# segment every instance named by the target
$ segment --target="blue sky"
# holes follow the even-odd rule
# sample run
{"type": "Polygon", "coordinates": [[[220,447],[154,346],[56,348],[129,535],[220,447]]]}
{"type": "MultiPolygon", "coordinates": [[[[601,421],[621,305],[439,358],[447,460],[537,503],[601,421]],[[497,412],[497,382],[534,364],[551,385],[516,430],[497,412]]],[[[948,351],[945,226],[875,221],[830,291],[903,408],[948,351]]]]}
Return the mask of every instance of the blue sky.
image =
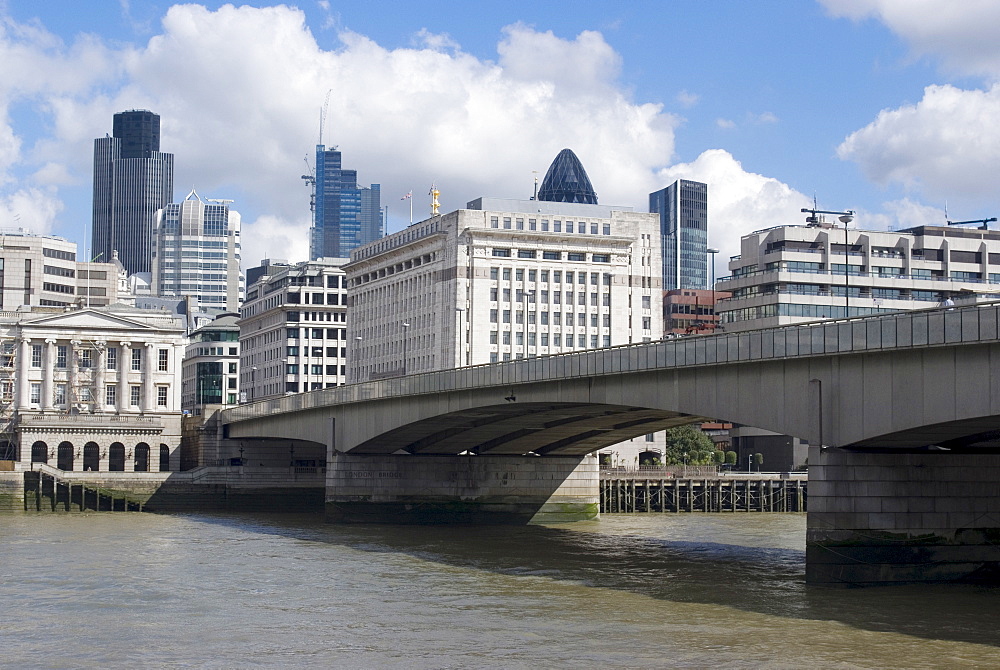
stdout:
{"type": "Polygon", "coordinates": [[[995,216],[1000,168],[1000,51],[992,31],[1000,22],[1000,3],[990,0],[785,0],[677,2],[301,2],[296,6],[177,5],[141,0],[91,2],[0,0],[0,228],[21,226],[74,239],[84,248],[89,238],[92,140],[110,131],[113,112],[146,107],[162,115],[164,151],[175,153],[177,199],[194,187],[205,197],[232,198],[243,217],[246,266],[264,256],[304,259],[309,215],[307,190],[300,177],[317,140],[319,110],[331,90],[324,141],[339,146],[363,183],[381,183],[391,232],[408,224],[409,211],[399,197],[412,188],[417,219],[426,210],[430,183],[438,185],[445,212],[477,196],[522,197],[530,193],[533,169],[542,172],[563,146],[577,151],[604,203],[646,207],[647,193],[683,176],[710,184],[710,243],[727,255],[739,253],[739,236],[748,231],[802,220],[798,210],[816,196],[822,209],[857,209],[860,228],[894,228],[944,221],[946,202],[951,220],[995,216]]]}

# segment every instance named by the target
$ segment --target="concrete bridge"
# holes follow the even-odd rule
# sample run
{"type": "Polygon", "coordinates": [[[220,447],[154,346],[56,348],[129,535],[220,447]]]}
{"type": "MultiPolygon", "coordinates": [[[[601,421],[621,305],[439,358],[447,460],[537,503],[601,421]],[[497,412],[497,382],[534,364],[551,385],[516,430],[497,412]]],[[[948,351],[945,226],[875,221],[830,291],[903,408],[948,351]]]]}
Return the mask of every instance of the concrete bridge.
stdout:
{"type": "Polygon", "coordinates": [[[1000,566],[1000,493],[1000,304],[944,310],[938,309],[625,346],[430,373],[336,388],[242,406],[223,413],[229,437],[299,440],[325,445],[328,454],[327,511],[331,520],[510,522],[568,520],[597,514],[597,465],[590,453],[625,439],[701,419],[723,419],[797,436],[811,442],[807,574],[811,581],[883,582],[974,577],[992,579],[1000,566]]]}

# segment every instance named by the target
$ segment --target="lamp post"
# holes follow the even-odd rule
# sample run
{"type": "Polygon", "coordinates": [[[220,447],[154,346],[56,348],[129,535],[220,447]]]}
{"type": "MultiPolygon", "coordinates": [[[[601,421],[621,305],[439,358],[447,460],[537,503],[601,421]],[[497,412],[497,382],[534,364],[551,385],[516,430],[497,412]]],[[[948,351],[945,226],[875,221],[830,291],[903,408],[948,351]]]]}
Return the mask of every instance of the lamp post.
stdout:
{"type": "Polygon", "coordinates": [[[752,454],[748,453],[748,474],[751,473],[752,469],[752,454]]]}
{"type": "Polygon", "coordinates": [[[819,223],[818,214],[827,214],[834,215],[839,217],[840,222],[844,224],[845,236],[845,247],[844,251],[845,257],[845,318],[849,318],[849,296],[850,284],[849,279],[850,275],[849,262],[849,232],[848,225],[853,219],[855,214],[855,210],[837,211],[828,211],[815,209],[815,204],[813,209],[801,208],[800,212],[811,214],[806,218],[807,223],[819,223]]]}
{"type": "Polygon", "coordinates": [[[720,251],[719,249],[711,248],[705,249],[711,258],[711,276],[712,304],[713,327],[713,331],[717,329],[719,324],[716,306],[716,295],[715,264],[715,257],[720,251]]]}
{"type": "Polygon", "coordinates": [[[255,399],[256,392],[255,385],[255,380],[256,372],[258,368],[255,366],[251,366],[251,402],[255,399]]]}
{"type": "Polygon", "coordinates": [[[407,351],[408,333],[408,329],[411,323],[403,322],[402,325],[403,340],[402,345],[402,376],[406,376],[407,372],[407,351]]]}

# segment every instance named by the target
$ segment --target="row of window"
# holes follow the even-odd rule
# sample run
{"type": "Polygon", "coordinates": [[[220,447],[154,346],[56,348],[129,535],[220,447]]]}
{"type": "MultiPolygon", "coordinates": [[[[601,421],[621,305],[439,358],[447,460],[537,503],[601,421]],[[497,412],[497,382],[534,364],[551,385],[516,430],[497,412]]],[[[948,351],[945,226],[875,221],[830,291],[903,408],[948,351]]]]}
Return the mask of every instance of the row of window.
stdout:
{"type": "MultiPolygon", "coordinates": [[[[611,223],[600,223],[592,222],[588,223],[583,221],[576,222],[572,221],[551,220],[551,232],[560,232],[585,234],[589,231],[593,235],[598,235],[600,230],[603,235],[611,235],[611,223]]],[[[526,219],[521,217],[502,217],[502,229],[508,229],[550,232],[550,219],[527,218],[527,228],[525,227],[526,219]]],[[[501,228],[499,216],[490,216],[490,227],[497,229],[501,228]]]]}
{"type": "MultiPolygon", "coordinates": [[[[67,404],[67,384],[56,384],[53,390],[53,404],[59,406],[67,404]]],[[[118,385],[106,385],[105,390],[105,406],[117,406],[118,385]]],[[[40,404],[42,397],[42,383],[32,382],[29,389],[29,402],[33,404],[40,404]]],[[[129,405],[135,407],[139,407],[141,400],[141,386],[133,385],[129,387],[129,405]]],[[[157,394],[156,403],[158,407],[166,407],[168,403],[169,388],[165,386],[156,386],[157,394]]],[[[3,382],[0,394],[4,401],[13,401],[13,382],[3,382]]],[[[91,402],[93,398],[89,387],[80,387],[78,393],[80,402],[91,402]]]]}
{"type": "MultiPolygon", "coordinates": [[[[536,341],[539,341],[541,346],[550,346],[573,348],[574,334],[568,333],[564,334],[556,333],[514,332],[513,337],[513,344],[517,346],[523,346],[527,335],[527,346],[536,346],[536,341]]],[[[490,338],[490,344],[499,344],[508,345],[512,344],[511,331],[502,331],[500,341],[498,341],[498,331],[491,331],[490,338]]],[[[611,335],[590,335],[591,348],[596,348],[600,337],[604,347],[611,347],[611,335]]],[[[587,335],[581,334],[575,336],[579,348],[586,348],[587,335]]]]}
{"type": "MultiPolygon", "coordinates": [[[[94,368],[94,349],[79,349],[78,354],[78,368],[94,368]]],[[[69,347],[65,345],[56,345],[55,367],[62,369],[67,368],[68,362],[69,347]]],[[[106,352],[106,370],[116,370],[118,366],[118,347],[107,347],[106,352]]],[[[43,359],[43,345],[31,345],[31,368],[41,368],[43,359]]],[[[142,371],[143,349],[136,348],[131,350],[131,371],[142,371]]],[[[157,370],[163,372],[168,371],[169,363],[169,349],[158,349],[157,370]]],[[[0,354],[0,360],[4,367],[12,367],[14,362],[14,355],[11,351],[0,354]]]]}
{"type": "Polygon", "coordinates": [[[589,284],[594,285],[602,284],[609,287],[612,282],[612,273],[583,272],[539,270],[531,269],[490,267],[490,280],[495,281],[511,281],[512,277],[514,281],[524,282],[526,277],[528,282],[535,282],[559,284],[563,283],[570,284],[587,284],[589,274],[589,284]]]}
{"type": "MultiPolygon", "coordinates": [[[[502,248],[494,247],[492,250],[492,256],[501,258],[538,259],[538,251],[531,249],[520,249],[516,251],[516,256],[511,248],[502,248]]],[[[585,262],[587,259],[587,254],[582,252],[566,252],[566,261],[585,262]]],[[[553,260],[558,261],[563,259],[563,252],[557,251],[542,251],[542,260],[553,260]]],[[[611,263],[611,254],[606,254],[591,253],[591,261],[595,263],[611,263]]]]}
{"type": "MultiPolygon", "coordinates": [[[[578,326],[587,326],[587,314],[581,312],[574,317],[574,312],[565,312],[565,319],[562,312],[551,312],[551,325],[558,326],[574,326],[574,320],[578,326]]],[[[546,311],[536,312],[530,310],[527,314],[527,323],[535,326],[537,317],[537,322],[541,325],[550,325],[550,312],[546,311]]],[[[490,323],[511,323],[511,310],[500,311],[494,309],[490,310],[490,323]]],[[[611,314],[598,315],[594,313],[589,315],[590,327],[598,327],[599,316],[602,321],[602,327],[611,327],[611,314]]],[[[514,313],[514,323],[523,324],[525,320],[524,312],[519,311],[514,313]]],[[[644,322],[652,318],[644,317],[644,322]]]]}

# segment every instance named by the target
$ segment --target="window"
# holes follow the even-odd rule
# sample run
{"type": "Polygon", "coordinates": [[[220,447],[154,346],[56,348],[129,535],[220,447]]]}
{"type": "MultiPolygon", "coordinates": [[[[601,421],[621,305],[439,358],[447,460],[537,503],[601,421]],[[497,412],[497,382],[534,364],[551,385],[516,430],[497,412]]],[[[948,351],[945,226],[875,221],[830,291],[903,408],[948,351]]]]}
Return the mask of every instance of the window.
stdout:
{"type": "Polygon", "coordinates": [[[516,345],[520,346],[524,344],[524,336],[523,332],[518,331],[515,335],[515,341],[516,345]]]}
{"type": "Polygon", "coordinates": [[[541,320],[541,325],[549,325],[549,312],[545,311],[542,311],[540,316],[541,320]]]}
{"type": "Polygon", "coordinates": [[[55,386],[54,397],[54,405],[65,405],[66,401],[66,396],[67,384],[58,384],[55,386]]]}
{"type": "Polygon", "coordinates": [[[498,321],[498,310],[496,309],[491,309],[490,312],[490,322],[493,323],[497,323],[498,321]]]}
{"type": "Polygon", "coordinates": [[[494,281],[498,279],[499,273],[499,268],[495,267],[491,267],[490,270],[490,279],[494,281]]]}
{"type": "Polygon", "coordinates": [[[492,248],[492,257],[511,257],[511,250],[503,248],[492,248]]]}
{"type": "Polygon", "coordinates": [[[118,347],[109,347],[107,350],[107,370],[117,370],[118,347]]]}
{"type": "Polygon", "coordinates": [[[593,222],[590,226],[590,234],[595,235],[599,234],[598,233],[598,224],[594,223],[593,222]]]}
{"type": "Polygon", "coordinates": [[[323,365],[310,365],[310,374],[315,375],[323,375],[323,365]]]}
{"type": "Polygon", "coordinates": [[[503,228],[506,229],[510,229],[511,227],[511,218],[509,217],[504,217],[503,222],[503,228]]]}
{"type": "Polygon", "coordinates": [[[142,357],[142,349],[136,348],[131,350],[131,371],[141,371],[142,357]]]}
{"type": "Polygon", "coordinates": [[[64,370],[67,366],[67,358],[68,350],[67,346],[63,345],[59,345],[57,348],[56,367],[64,370]]]}
{"type": "Polygon", "coordinates": [[[535,346],[536,344],[536,333],[532,332],[528,332],[528,346],[535,346]]]}
{"type": "Polygon", "coordinates": [[[503,270],[502,277],[504,281],[510,281],[511,277],[511,272],[510,268],[504,268],[503,270]]]}
{"type": "Polygon", "coordinates": [[[537,220],[535,219],[529,219],[528,222],[529,226],[529,230],[534,231],[536,230],[537,224],[537,220]]]}
{"type": "Polygon", "coordinates": [[[651,328],[651,317],[642,317],[642,328],[645,330],[650,330],[651,328]]]}
{"type": "Polygon", "coordinates": [[[562,318],[562,312],[554,312],[552,315],[552,324],[556,326],[560,326],[562,318]]]}
{"type": "Polygon", "coordinates": [[[162,371],[164,372],[168,370],[168,349],[159,349],[158,354],[158,371],[162,371]]]}
{"type": "Polygon", "coordinates": [[[572,261],[585,261],[585,253],[569,252],[567,254],[567,260],[572,261]]]}
{"type": "Polygon", "coordinates": [[[562,232],[562,226],[561,221],[553,221],[553,232],[562,232]]]}
{"type": "Polygon", "coordinates": [[[553,271],[553,283],[561,283],[562,272],[560,271],[553,271]]]}
{"type": "Polygon", "coordinates": [[[515,272],[515,280],[520,282],[524,280],[524,270],[522,269],[517,269],[515,272]]]}
{"type": "Polygon", "coordinates": [[[495,303],[498,299],[498,288],[494,287],[490,289],[490,301],[495,303]]]}
{"type": "Polygon", "coordinates": [[[604,293],[603,295],[602,302],[603,306],[608,307],[610,307],[611,303],[611,294],[609,293],[604,293]]]}
{"type": "Polygon", "coordinates": [[[541,221],[541,230],[545,232],[549,231],[549,221],[544,219],[542,220],[541,221]]]}
{"type": "Polygon", "coordinates": [[[286,328],[286,335],[287,339],[299,339],[299,328],[286,328]]]}
{"type": "Polygon", "coordinates": [[[552,334],[552,342],[553,346],[557,347],[561,346],[561,336],[559,333],[556,333],[552,334]]]}
{"type": "Polygon", "coordinates": [[[89,349],[85,349],[80,351],[80,360],[79,364],[80,368],[84,369],[88,369],[92,367],[92,351],[89,349]]]}
{"type": "Polygon", "coordinates": [[[83,402],[89,402],[92,400],[91,391],[90,387],[81,387],[78,392],[79,396],[79,400],[83,402]]]}
{"type": "Polygon", "coordinates": [[[586,346],[586,336],[582,334],[579,334],[577,340],[577,346],[580,348],[585,348],[586,346]]]}
{"type": "MultiPolygon", "coordinates": [[[[555,251],[543,251],[543,260],[561,260],[561,252],[555,251]]],[[[560,274],[557,271],[556,274],[560,274]]]]}
{"type": "Polygon", "coordinates": [[[603,344],[602,346],[606,347],[610,347],[611,345],[611,339],[610,335],[604,335],[603,338],[603,344]]]}
{"type": "Polygon", "coordinates": [[[157,386],[157,407],[167,407],[168,391],[168,387],[164,386],[157,386]]]}
{"type": "Polygon", "coordinates": [[[591,303],[590,301],[591,306],[598,306],[598,293],[594,292],[593,291],[590,295],[591,299],[591,303]]]}
{"type": "Polygon", "coordinates": [[[590,326],[594,328],[598,327],[598,315],[596,314],[591,314],[590,317],[590,326]]]}
{"type": "Polygon", "coordinates": [[[237,363],[231,361],[228,365],[228,372],[231,374],[235,374],[237,371],[237,363]]]}
{"type": "Polygon", "coordinates": [[[651,309],[651,297],[647,295],[643,295],[641,299],[643,309],[651,309]]]}
{"type": "Polygon", "coordinates": [[[107,385],[105,392],[105,405],[110,406],[115,406],[117,402],[117,389],[116,385],[107,385]]]}
{"type": "Polygon", "coordinates": [[[489,340],[490,344],[497,344],[498,342],[498,331],[492,330],[494,331],[490,331],[489,340]]]}
{"type": "Polygon", "coordinates": [[[132,385],[134,386],[130,386],[130,406],[139,406],[140,402],[140,394],[141,390],[140,386],[132,385]]]}
{"type": "Polygon", "coordinates": [[[502,340],[503,344],[508,345],[512,342],[511,341],[510,331],[504,331],[502,340]]]}
{"type": "Polygon", "coordinates": [[[519,230],[523,230],[524,228],[524,219],[522,218],[517,218],[515,221],[515,229],[519,230]]]}
{"type": "Polygon", "coordinates": [[[590,339],[590,347],[593,348],[597,348],[598,346],[598,336],[596,335],[592,335],[590,339]]]}
{"type": "Polygon", "coordinates": [[[504,310],[503,313],[503,323],[508,323],[508,325],[511,321],[511,311],[509,310],[504,310]]]}
{"type": "Polygon", "coordinates": [[[610,224],[603,224],[603,235],[611,235],[611,228],[610,224]]]}
{"type": "Polygon", "coordinates": [[[537,271],[535,270],[529,270],[528,273],[528,281],[531,282],[536,282],[537,275],[537,271]]]}
{"type": "Polygon", "coordinates": [[[611,316],[610,314],[606,314],[604,315],[603,316],[603,327],[608,328],[612,327],[611,326],[611,316]]]}
{"type": "Polygon", "coordinates": [[[547,270],[542,270],[541,273],[541,282],[546,283],[549,281],[549,271],[547,270]]]}
{"type": "Polygon", "coordinates": [[[592,262],[610,263],[610,254],[592,254],[592,262]]]}
{"type": "Polygon", "coordinates": [[[492,216],[490,220],[490,227],[493,228],[498,228],[499,226],[499,218],[495,216],[492,216]]]}
{"type": "Polygon", "coordinates": [[[40,368],[42,364],[42,345],[31,345],[31,367],[40,368]]]}
{"type": "Polygon", "coordinates": [[[40,404],[41,394],[41,383],[30,383],[30,403],[36,404],[40,404]]]}

